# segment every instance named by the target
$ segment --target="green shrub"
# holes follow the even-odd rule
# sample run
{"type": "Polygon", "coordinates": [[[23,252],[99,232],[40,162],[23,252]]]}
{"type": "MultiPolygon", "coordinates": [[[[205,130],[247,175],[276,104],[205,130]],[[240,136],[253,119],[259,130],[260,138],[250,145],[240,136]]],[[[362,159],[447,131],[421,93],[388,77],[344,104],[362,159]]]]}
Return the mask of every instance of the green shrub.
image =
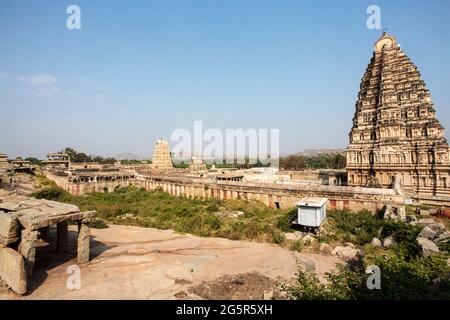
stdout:
{"type": "Polygon", "coordinates": [[[377,237],[379,231],[383,225],[384,221],[382,218],[367,211],[362,211],[357,213],[353,213],[345,210],[328,211],[328,222],[336,233],[336,239],[340,239],[346,241],[354,242],[361,245],[365,244],[371,241],[373,237],[377,237]]]}
{"type": "Polygon", "coordinates": [[[441,251],[450,253],[450,240],[447,240],[447,241],[440,244],[439,245],[439,250],[441,251]]]}
{"type": "Polygon", "coordinates": [[[292,209],[294,210],[290,210],[288,213],[281,216],[277,219],[277,227],[284,232],[289,232],[289,231],[291,228],[292,221],[296,218],[297,214],[297,209],[292,209]]]}
{"type": "Polygon", "coordinates": [[[213,202],[214,203],[210,203],[207,207],[207,209],[206,207],[207,212],[211,213],[219,211],[219,205],[218,207],[217,203],[213,202]]]}
{"type": "Polygon", "coordinates": [[[280,244],[284,243],[285,239],[285,237],[283,233],[276,231],[272,234],[272,241],[273,243],[280,244]]]}
{"type": "Polygon", "coordinates": [[[354,298],[353,292],[355,288],[359,288],[362,284],[361,274],[342,265],[338,265],[338,269],[331,273],[326,273],[327,283],[323,283],[318,279],[317,275],[300,268],[297,274],[296,284],[288,286],[283,286],[283,290],[287,291],[291,298],[297,300],[349,300],[354,298]]]}
{"type": "Polygon", "coordinates": [[[419,254],[419,250],[416,241],[417,236],[423,227],[410,225],[402,222],[385,221],[381,233],[381,237],[384,238],[389,236],[393,238],[396,243],[394,249],[398,251],[398,253],[402,255],[407,259],[411,259],[419,254]]]}
{"type": "Polygon", "coordinates": [[[108,226],[102,219],[94,218],[90,223],[90,227],[96,229],[103,229],[108,228],[108,226]]]}
{"type": "Polygon", "coordinates": [[[50,187],[41,190],[33,194],[34,197],[38,199],[44,199],[56,201],[60,201],[69,195],[68,194],[68,193],[62,189],[58,187],[50,187]]]}
{"type": "Polygon", "coordinates": [[[327,282],[322,284],[314,273],[309,273],[302,269],[298,271],[296,284],[291,285],[282,286],[290,295],[292,299],[362,300],[373,299],[383,299],[387,300],[400,299],[450,299],[450,268],[446,265],[446,261],[439,257],[417,257],[409,261],[391,251],[388,255],[381,255],[377,254],[369,258],[370,262],[363,265],[353,265],[347,266],[341,265],[334,271],[325,275],[327,282]],[[381,289],[367,289],[367,282],[368,276],[364,270],[370,264],[376,264],[381,270],[381,289]]]}
{"type": "Polygon", "coordinates": [[[220,219],[217,217],[213,215],[210,215],[206,217],[204,221],[206,225],[210,226],[211,228],[215,230],[220,229],[221,225],[220,219]]]}
{"type": "Polygon", "coordinates": [[[301,252],[302,251],[304,246],[303,247],[303,242],[300,240],[296,240],[292,242],[290,246],[290,250],[295,251],[301,252]]]}

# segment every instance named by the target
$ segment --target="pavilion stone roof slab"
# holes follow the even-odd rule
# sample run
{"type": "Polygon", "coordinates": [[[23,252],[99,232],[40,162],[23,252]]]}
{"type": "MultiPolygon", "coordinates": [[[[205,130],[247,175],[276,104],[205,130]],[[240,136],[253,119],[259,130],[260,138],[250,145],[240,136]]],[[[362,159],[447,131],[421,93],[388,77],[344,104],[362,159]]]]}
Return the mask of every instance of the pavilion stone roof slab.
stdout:
{"type": "Polygon", "coordinates": [[[57,252],[67,252],[68,233],[67,229],[68,221],[78,221],[77,264],[87,263],[89,259],[89,219],[95,216],[95,211],[80,212],[77,206],[59,202],[13,195],[4,196],[0,196],[0,279],[4,281],[8,287],[19,294],[25,294],[27,290],[27,277],[31,276],[36,257],[36,249],[39,238],[48,241],[48,230],[42,229],[57,224],[57,252]]]}
{"type": "Polygon", "coordinates": [[[49,226],[64,221],[77,221],[91,218],[96,215],[94,211],[80,212],[79,208],[75,205],[42,199],[38,199],[21,196],[8,196],[6,197],[0,197],[0,210],[5,212],[18,221],[25,229],[35,230],[49,226]]]}

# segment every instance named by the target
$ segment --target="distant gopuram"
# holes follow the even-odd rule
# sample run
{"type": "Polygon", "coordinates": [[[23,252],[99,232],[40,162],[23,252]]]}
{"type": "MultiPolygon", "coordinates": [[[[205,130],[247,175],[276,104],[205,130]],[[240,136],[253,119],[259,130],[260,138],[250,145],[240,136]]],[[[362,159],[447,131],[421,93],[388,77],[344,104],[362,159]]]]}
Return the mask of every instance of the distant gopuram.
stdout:
{"type": "Polygon", "coordinates": [[[173,168],[173,166],[170,153],[169,146],[166,140],[162,139],[158,139],[155,145],[154,152],[152,160],[152,169],[159,170],[169,170],[173,168]]]}
{"type": "Polygon", "coordinates": [[[436,118],[435,110],[428,91],[417,68],[401,49],[395,37],[384,32],[375,44],[374,53],[361,82],[352,128],[349,134],[349,144],[347,148],[347,162],[348,184],[352,186],[381,187],[386,188],[402,185],[405,194],[429,196],[450,196],[450,177],[449,147],[444,135],[444,128],[436,118]]]}

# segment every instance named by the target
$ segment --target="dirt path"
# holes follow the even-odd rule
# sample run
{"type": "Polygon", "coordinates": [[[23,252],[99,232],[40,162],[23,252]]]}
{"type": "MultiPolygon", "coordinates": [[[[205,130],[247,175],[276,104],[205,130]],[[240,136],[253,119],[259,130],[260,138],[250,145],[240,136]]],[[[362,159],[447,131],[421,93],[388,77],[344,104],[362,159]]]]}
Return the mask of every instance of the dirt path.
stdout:
{"type": "MultiPolygon", "coordinates": [[[[297,270],[298,257],[293,252],[271,244],[238,241],[216,238],[202,238],[154,229],[125,226],[112,225],[106,229],[92,229],[91,252],[91,260],[88,264],[81,266],[81,288],[77,290],[67,290],[66,282],[69,276],[66,269],[77,262],[73,253],[64,255],[53,253],[53,248],[49,247],[38,251],[37,260],[33,276],[29,283],[29,291],[27,295],[20,297],[5,289],[0,289],[0,299],[173,299],[181,298],[188,299],[200,298],[188,290],[194,286],[228,275],[255,273],[275,280],[292,278],[297,270]]],[[[331,270],[338,261],[335,257],[312,254],[300,254],[303,258],[316,265],[319,275],[331,270]]],[[[71,229],[70,235],[71,249],[75,251],[76,235],[75,229],[71,229]]]]}

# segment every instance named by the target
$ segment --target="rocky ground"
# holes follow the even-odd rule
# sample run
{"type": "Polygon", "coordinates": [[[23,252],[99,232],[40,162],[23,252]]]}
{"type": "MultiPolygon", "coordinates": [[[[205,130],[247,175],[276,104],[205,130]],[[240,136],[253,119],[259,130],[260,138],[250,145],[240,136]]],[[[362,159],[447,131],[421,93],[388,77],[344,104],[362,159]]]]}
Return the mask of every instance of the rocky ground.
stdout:
{"type": "MultiPolygon", "coordinates": [[[[238,300],[248,299],[257,300],[262,298],[269,299],[285,299],[288,297],[280,291],[278,281],[256,272],[251,272],[251,273],[232,275],[224,275],[212,281],[202,283],[189,289],[189,292],[204,299],[213,300],[229,300],[240,299],[238,300]]],[[[178,293],[182,296],[186,294],[184,291],[178,293]]]]}
{"type": "Polygon", "coordinates": [[[283,298],[277,290],[278,282],[294,278],[299,264],[314,270],[323,278],[324,273],[332,270],[340,260],[333,256],[310,253],[306,254],[291,251],[272,244],[230,240],[217,238],[202,238],[154,229],[126,226],[112,225],[106,229],[92,229],[91,252],[91,260],[88,264],[81,266],[81,289],[69,290],[66,284],[71,275],[67,273],[76,262],[75,256],[76,234],[75,228],[71,227],[70,238],[71,254],[55,254],[53,246],[39,248],[34,273],[29,282],[29,292],[21,297],[6,289],[0,289],[0,299],[251,299],[267,297],[283,298]]]}
{"type": "Polygon", "coordinates": [[[40,189],[39,185],[36,181],[36,176],[24,173],[15,173],[14,176],[8,175],[2,175],[1,178],[2,182],[0,184],[0,195],[2,191],[3,192],[14,192],[20,195],[26,195],[28,196],[40,189]]]}

